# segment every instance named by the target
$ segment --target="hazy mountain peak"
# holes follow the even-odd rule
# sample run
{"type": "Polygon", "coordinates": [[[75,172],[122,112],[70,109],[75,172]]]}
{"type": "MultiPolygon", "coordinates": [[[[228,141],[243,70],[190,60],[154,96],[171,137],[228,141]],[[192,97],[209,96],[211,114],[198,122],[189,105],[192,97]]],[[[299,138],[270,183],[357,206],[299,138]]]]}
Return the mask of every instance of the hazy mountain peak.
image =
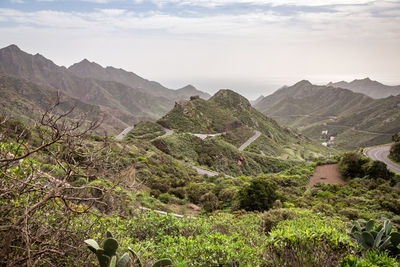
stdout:
{"type": "Polygon", "coordinates": [[[197,90],[193,85],[189,84],[177,90],[184,91],[188,91],[186,92],[195,91],[197,90]]]}
{"type": "Polygon", "coordinates": [[[22,51],[17,45],[13,44],[12,44],[8,46],[3,48],[3,49],[0,50],[18,51],[19,53],[19,51],[23,52],[22,51]]]}
{"type": "Polygon", "coordinates": [[[306,80],[302,80],[298,82],[293,86],[309,86],[313,84],[309,81],[307,80],[306,80]]]}
{"type": "Polygon", "coordinates": [[[387,97],[391,95],[396,95],[400,94],[400,86],[391,86],[385,85],[377,81],[372,80],[368,77],[361,79],[356,79],[351,82],[344,81],[333,83],[329,83],[328,85],[332,86],[346,89],[350,90],[354,92],[362,93],[374,98],[383,98],[387,97]]]}

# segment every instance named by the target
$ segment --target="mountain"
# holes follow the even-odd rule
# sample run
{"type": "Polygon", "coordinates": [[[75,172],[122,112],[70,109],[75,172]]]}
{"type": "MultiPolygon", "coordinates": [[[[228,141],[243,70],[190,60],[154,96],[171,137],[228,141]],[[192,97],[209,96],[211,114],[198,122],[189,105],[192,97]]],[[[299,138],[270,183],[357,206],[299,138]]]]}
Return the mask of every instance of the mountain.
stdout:
{"type": "Polygon", "coordinates": [[[371,78],[361,79],[357,80],[357,79],[351,82],[347,82],[343,81],[334,83],[330,82],[328,86],[338,87],[351,90],[355,92],[363,93],[364,94],[377,99],[381,98],[385,98],[392,95],[395,96],[400,94],[400,85],[396,86],[389,86],[370,79],[371,78]]]}
{"type": "Polygon", "coordinates": [[[91,120],[95,120],[102,119],[104,122],[96,132],[103,134],[105,130],[110,134],[114,133],[114,129],[127,127],[128,123],[133,124],[138,118],[123,112],[114,112],[104,107],[88,104],[77,99],[69,96],[67,94],[54,92],[55,91],[7,74],[0,71],[0,108],[6,117],[21,119],[26,122],[30,122],[32,119],[36,119],[53,104],[54,104],[58,94],[60,99],[60,104],[57,110],[64,113],[74,107],[74,111],[68,116],[71,118],[80,118],[81,114],[86,114],[86,119],[91,120]]]}
{"type": "Polygon", "coordinates": [[[390,141],[390,135],[394,134],[400,128],[400,96],[393,96],[381,99],[375,99],[360,93],[356,93],[347,89],[329,86],[320,86],[314,85],[307,81],[301,81],[292,86],[282,88],[270,95],[259,101],[255,107],[260,110],[264,114],[273,118],[283,125],[299,129],[303,133],[307,136],[313,139],[318,139],[325,142],[332,135],[335,139],[334,144],[342,148],[352,149],[361,146],[380,144],[390,141]],[[323,131],[328,131],[328,134],[321,134],[323,131]]]}
{"type": "MultiPolygon", "coordinates": [[[[356,110],[374,101],[372,98],[359,93],[355,93],[350,90],[328,86],[320,86],[314,85],[307,81],[303,80],[291,86],[282,88],[259,101],[255,106],[260,111],[268,116],[276,117],[279,122],[279,117],[287,117],[294,122],[303,117],[309,120],[313,118],[323,118],[336,117],[356,110]]],[[[290,126],[297,126],[295,124],[290,126]]]]}
{"type": "Polygon", "coordinates": [[[111,81],[117,82],[155,96],[166,98],[173,101],[187,99],[194,95],[198,95],[205,99],[209,99],[210,95],[197,89],[191,85],[186,86],[180,89],[176,90],[169,89],[156,82],[147,80],[139,76],[132,72],[128,72],[122,69],[118,69],[113,67],[108,67],[104,68],[100,65],[94,62],[89,62],[86,58],[84,60],[69,67],[68,70],[76,76],[84,78],[93,78],[98,80],[111,81]]]}
{"type": "MultiPolygon", "coordinates": [[[[167,153],[175,150],[181,153],[186,153],[186,157],[193,158],[196,153],[189,153],[191,146],[194,151],[198,148],[214,151],[221,151],[217,161],[224,159],[228,160],[230,154],[240,155],[248,153],[252,154],[276,157],[281,159],[300,160],[314,158],[331,153],[328,149],[319,146],[309,140],[286,128],[279,126],[277,122],[253,108],[247,99],[233,91],[223,89],[207,100],[199,98],[188,101],[177,101],[173,109],[157,121],[161,125],[183,135],[177,139],[176,135],[163,137],[155,141],[160,149],[167,153]],[[259,135],[243,152],[239,152],[238,148],[252,137],[259,135]],[[202,142],[192,135],[201,135],[213,134],[217,136],[207,138],[202,142]],[[193,137],[185,137],[189,132],[193,137]]],[[[180,158],[185,156],[174,155],[180,158]]]]}
{"type": "MultiPolygon", "coordinates": [[[[60,91],[72,98],[77,99],[85,103],[101,107],[102,110],[107,110],[108,114],[117,115],[124,125],[135,123],[143,119],[154,120],[159,118],[172,108],[176,99],[187,99],[189,94],[207,95],[197,90],[191,86],[187,86],[178,90],[171,90],[166,88],[155,82],[148,81],[132,73],[110,67],[104,69],[100,65],[86,61],[76,64],[69,69],[57,65],[50,60],[39,54],[33,55],[27,53],[21,50],[15,45],[11,45],[0,50],[0,71],[35,84],[47,90],[60,91]],[[166,94],[169,98],[162,96],[166,94]]],[[[117,128],[113,131],[118,131],[123,128],[117,128]]]]}

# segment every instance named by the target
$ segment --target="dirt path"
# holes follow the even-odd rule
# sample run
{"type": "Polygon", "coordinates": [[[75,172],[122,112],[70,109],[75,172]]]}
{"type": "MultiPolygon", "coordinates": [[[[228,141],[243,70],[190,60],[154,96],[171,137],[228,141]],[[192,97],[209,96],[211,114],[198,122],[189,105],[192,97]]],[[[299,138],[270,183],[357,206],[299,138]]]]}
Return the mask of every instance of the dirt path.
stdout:
{"type": "Polygon", "coordinates": [[[315,169],[314,174],[310,179],[308,186],[311,187],[317,184],[323,183],[326,184],[336,184],[334,183],[343,184],[345,183],[339,171],[339,168],[337,164],[327,164],[329,165],[325,165],[317,166],[315,169]]]}

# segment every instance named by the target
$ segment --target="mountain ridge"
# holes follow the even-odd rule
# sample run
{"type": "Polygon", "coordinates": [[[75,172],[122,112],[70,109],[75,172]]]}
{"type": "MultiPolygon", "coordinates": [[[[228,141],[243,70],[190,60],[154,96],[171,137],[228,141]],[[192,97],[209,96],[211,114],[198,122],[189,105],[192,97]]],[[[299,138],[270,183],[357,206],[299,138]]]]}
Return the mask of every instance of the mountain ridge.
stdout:
{"type": "Polygon", "coordinates": [[[338,87],[351,90],[354,92],[357,92],[365,94],[373,98],[377,99],[381,98],[385,98],[391,95],[395,96],[400,94],[400,85],[394,86],[385,85],[377,81],[371,79],[368,77],[363,79],[356,79],[350,82],[342,81],[333,83],[333,82],[328,83],[328,86],[338,87]]]}

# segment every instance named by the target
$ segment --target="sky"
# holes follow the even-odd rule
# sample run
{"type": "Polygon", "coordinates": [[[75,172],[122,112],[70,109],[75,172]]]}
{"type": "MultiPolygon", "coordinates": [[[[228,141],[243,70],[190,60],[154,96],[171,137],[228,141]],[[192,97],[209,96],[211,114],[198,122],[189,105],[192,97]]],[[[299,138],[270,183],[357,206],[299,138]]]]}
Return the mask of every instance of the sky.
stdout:
{"type": "Polygon", "coordinates": [[[27,53],[40,53],[58,65],[69,66],[85,58],[105,66],[113,66],[134,72],[144,78],[157,81],[170,88],[178,88],[191,84],[201,90],[213,93],[222,88],[232,89],[251,99],[268,94],[284,85],[291,85],[304,78],[316,84],[325,84],[331,81],[352,80],[368,77],[390,85],[400,84],[400,1],[338,0],[82,0],[0,0],[0,48],[14,43],[27,53]]]}

